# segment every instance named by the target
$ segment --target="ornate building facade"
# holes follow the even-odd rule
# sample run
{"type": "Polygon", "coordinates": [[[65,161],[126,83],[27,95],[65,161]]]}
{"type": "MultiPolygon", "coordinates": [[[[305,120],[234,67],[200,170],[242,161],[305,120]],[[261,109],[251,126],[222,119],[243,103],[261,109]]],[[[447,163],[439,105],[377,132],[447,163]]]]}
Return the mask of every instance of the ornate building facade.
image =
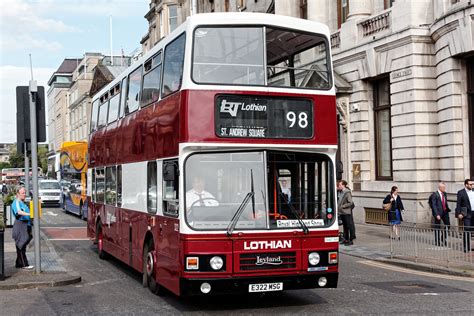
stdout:
{"type": "MultiPolygon", "coordinates": [[[[407,212],[404,219],[414,222],[429,222],[432,216],[427,203],[429,194],[436,190],[438,181],[446,182],[449,201],[453,209],[457,190],[461,189],[465,178],[474,177],[474,96],[474,5],[468,0],[334,0],[212,1],[200,0],[198,4],[198,12],[251,11],[293,16],[321,22],[329,26],[332,34],[331,43],[339,120],[338,176],[349,181],[356,202],[355,221],[363,222],[368,214],[381,209],[382,200],[393,185],[398,186],[407,212]]],[[[152,1],[147,16],[151,29],[155,20],[160,8],[173,1],[152,1]]],[[[190,1],[174,1],[182,10],[178,19],[179,24],[189,13],[190,1]]],[[[161,38],[154,36],[155,42],[161,38]]]]}

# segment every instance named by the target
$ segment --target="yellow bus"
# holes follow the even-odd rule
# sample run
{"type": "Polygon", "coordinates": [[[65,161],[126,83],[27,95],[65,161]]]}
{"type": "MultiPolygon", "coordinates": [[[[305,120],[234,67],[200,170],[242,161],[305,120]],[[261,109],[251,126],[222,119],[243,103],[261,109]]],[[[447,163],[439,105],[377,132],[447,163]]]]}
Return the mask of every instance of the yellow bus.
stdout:
{"type": "Polygon", "coordinates": [[[86,188],[87,180],[87,162],[86,158],[87,152],[87,142],[83,141],[74,141],[72,142],[64,142],[61,147],[60,152],[60,167],[61,179],[62,201],[63,209],[67,212],[74,213],[83,219],[87,218],[86,188]]]}

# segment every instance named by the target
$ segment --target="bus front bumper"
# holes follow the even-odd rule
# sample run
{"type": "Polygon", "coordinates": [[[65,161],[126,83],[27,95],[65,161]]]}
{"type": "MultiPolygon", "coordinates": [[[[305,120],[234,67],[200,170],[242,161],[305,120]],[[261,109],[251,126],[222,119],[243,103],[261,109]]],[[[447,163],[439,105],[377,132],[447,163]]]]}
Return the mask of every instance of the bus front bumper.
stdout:
{"type": "Polygon", "coordinates": [[[180,278],[180,294],[183,296],[208,295],[242,294],[250,292],[250,284],[283,283],[282,290],[306,289],[321,288],[336,288],[338,280],[338,272],[333,272],[331,273],[311,274],[287,276],[269,276],[247,277],[223,278],[218,278],[214,279],[208,278],[180,278]],[[202,292],[201,288],[204,282],[210,285],[210,291],[206,294],[202,292]],[[321,277],[325,277],[327,282],[325,286],[320,286],[318,283],[321,277]]]}

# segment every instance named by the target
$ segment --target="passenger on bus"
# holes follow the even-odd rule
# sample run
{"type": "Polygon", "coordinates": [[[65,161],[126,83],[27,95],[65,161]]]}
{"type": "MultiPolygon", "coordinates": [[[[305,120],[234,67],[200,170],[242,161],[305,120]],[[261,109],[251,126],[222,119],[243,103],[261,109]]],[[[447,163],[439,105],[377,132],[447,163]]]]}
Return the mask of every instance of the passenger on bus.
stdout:
{"type": "Polygon", "coordinates": [[[210,193],[205,190],[205,182],[203,178],[199,176],[194,176],[192,183],[192,189],[186,192],[186,205],[187,209],[196,206],[217,206],[220,204],[215,197],[210,193]]]}
{"type": "Polygon", "coordinates": [[[286,179],[282,179],[281,182],[281,189],[282,193],[286,195],[288,202],[291,202],[291,188],[287,187],[287,181],[286,179]]]}

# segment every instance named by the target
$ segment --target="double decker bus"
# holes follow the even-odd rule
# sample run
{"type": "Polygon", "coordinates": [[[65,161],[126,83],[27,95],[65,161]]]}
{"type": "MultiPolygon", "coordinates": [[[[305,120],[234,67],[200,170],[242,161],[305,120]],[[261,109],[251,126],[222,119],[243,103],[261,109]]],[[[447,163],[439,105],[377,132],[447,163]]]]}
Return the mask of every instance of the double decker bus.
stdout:
{"type": "Polygon", "coordinates": [[[87,218],[87,213],[88,213],[86,196],[87,174],[87,162],[86,157],[88,149],[87,142],[83,141],[72,141],[62,143],[60,150],[60,179],[62,195],[61,201],[63,209],[67,212],[73,213],[77,215],[81,218],[87,218]]]}
{"type": "Polygon", "coordinates": [[[100,258],[112,255],[143,274],[143,284],[159,295],[165,290],[182,296],[278,291],[295,289],[336,287],[338,278],[338,227],[336,217],[335,158],[337,143],[335,92],[332,75],[328,27],[319,23],[288,17],[254,13],[214,13],[193,15],[93,98],[89,145],[88,236],[97,242],[100,258]]]}

